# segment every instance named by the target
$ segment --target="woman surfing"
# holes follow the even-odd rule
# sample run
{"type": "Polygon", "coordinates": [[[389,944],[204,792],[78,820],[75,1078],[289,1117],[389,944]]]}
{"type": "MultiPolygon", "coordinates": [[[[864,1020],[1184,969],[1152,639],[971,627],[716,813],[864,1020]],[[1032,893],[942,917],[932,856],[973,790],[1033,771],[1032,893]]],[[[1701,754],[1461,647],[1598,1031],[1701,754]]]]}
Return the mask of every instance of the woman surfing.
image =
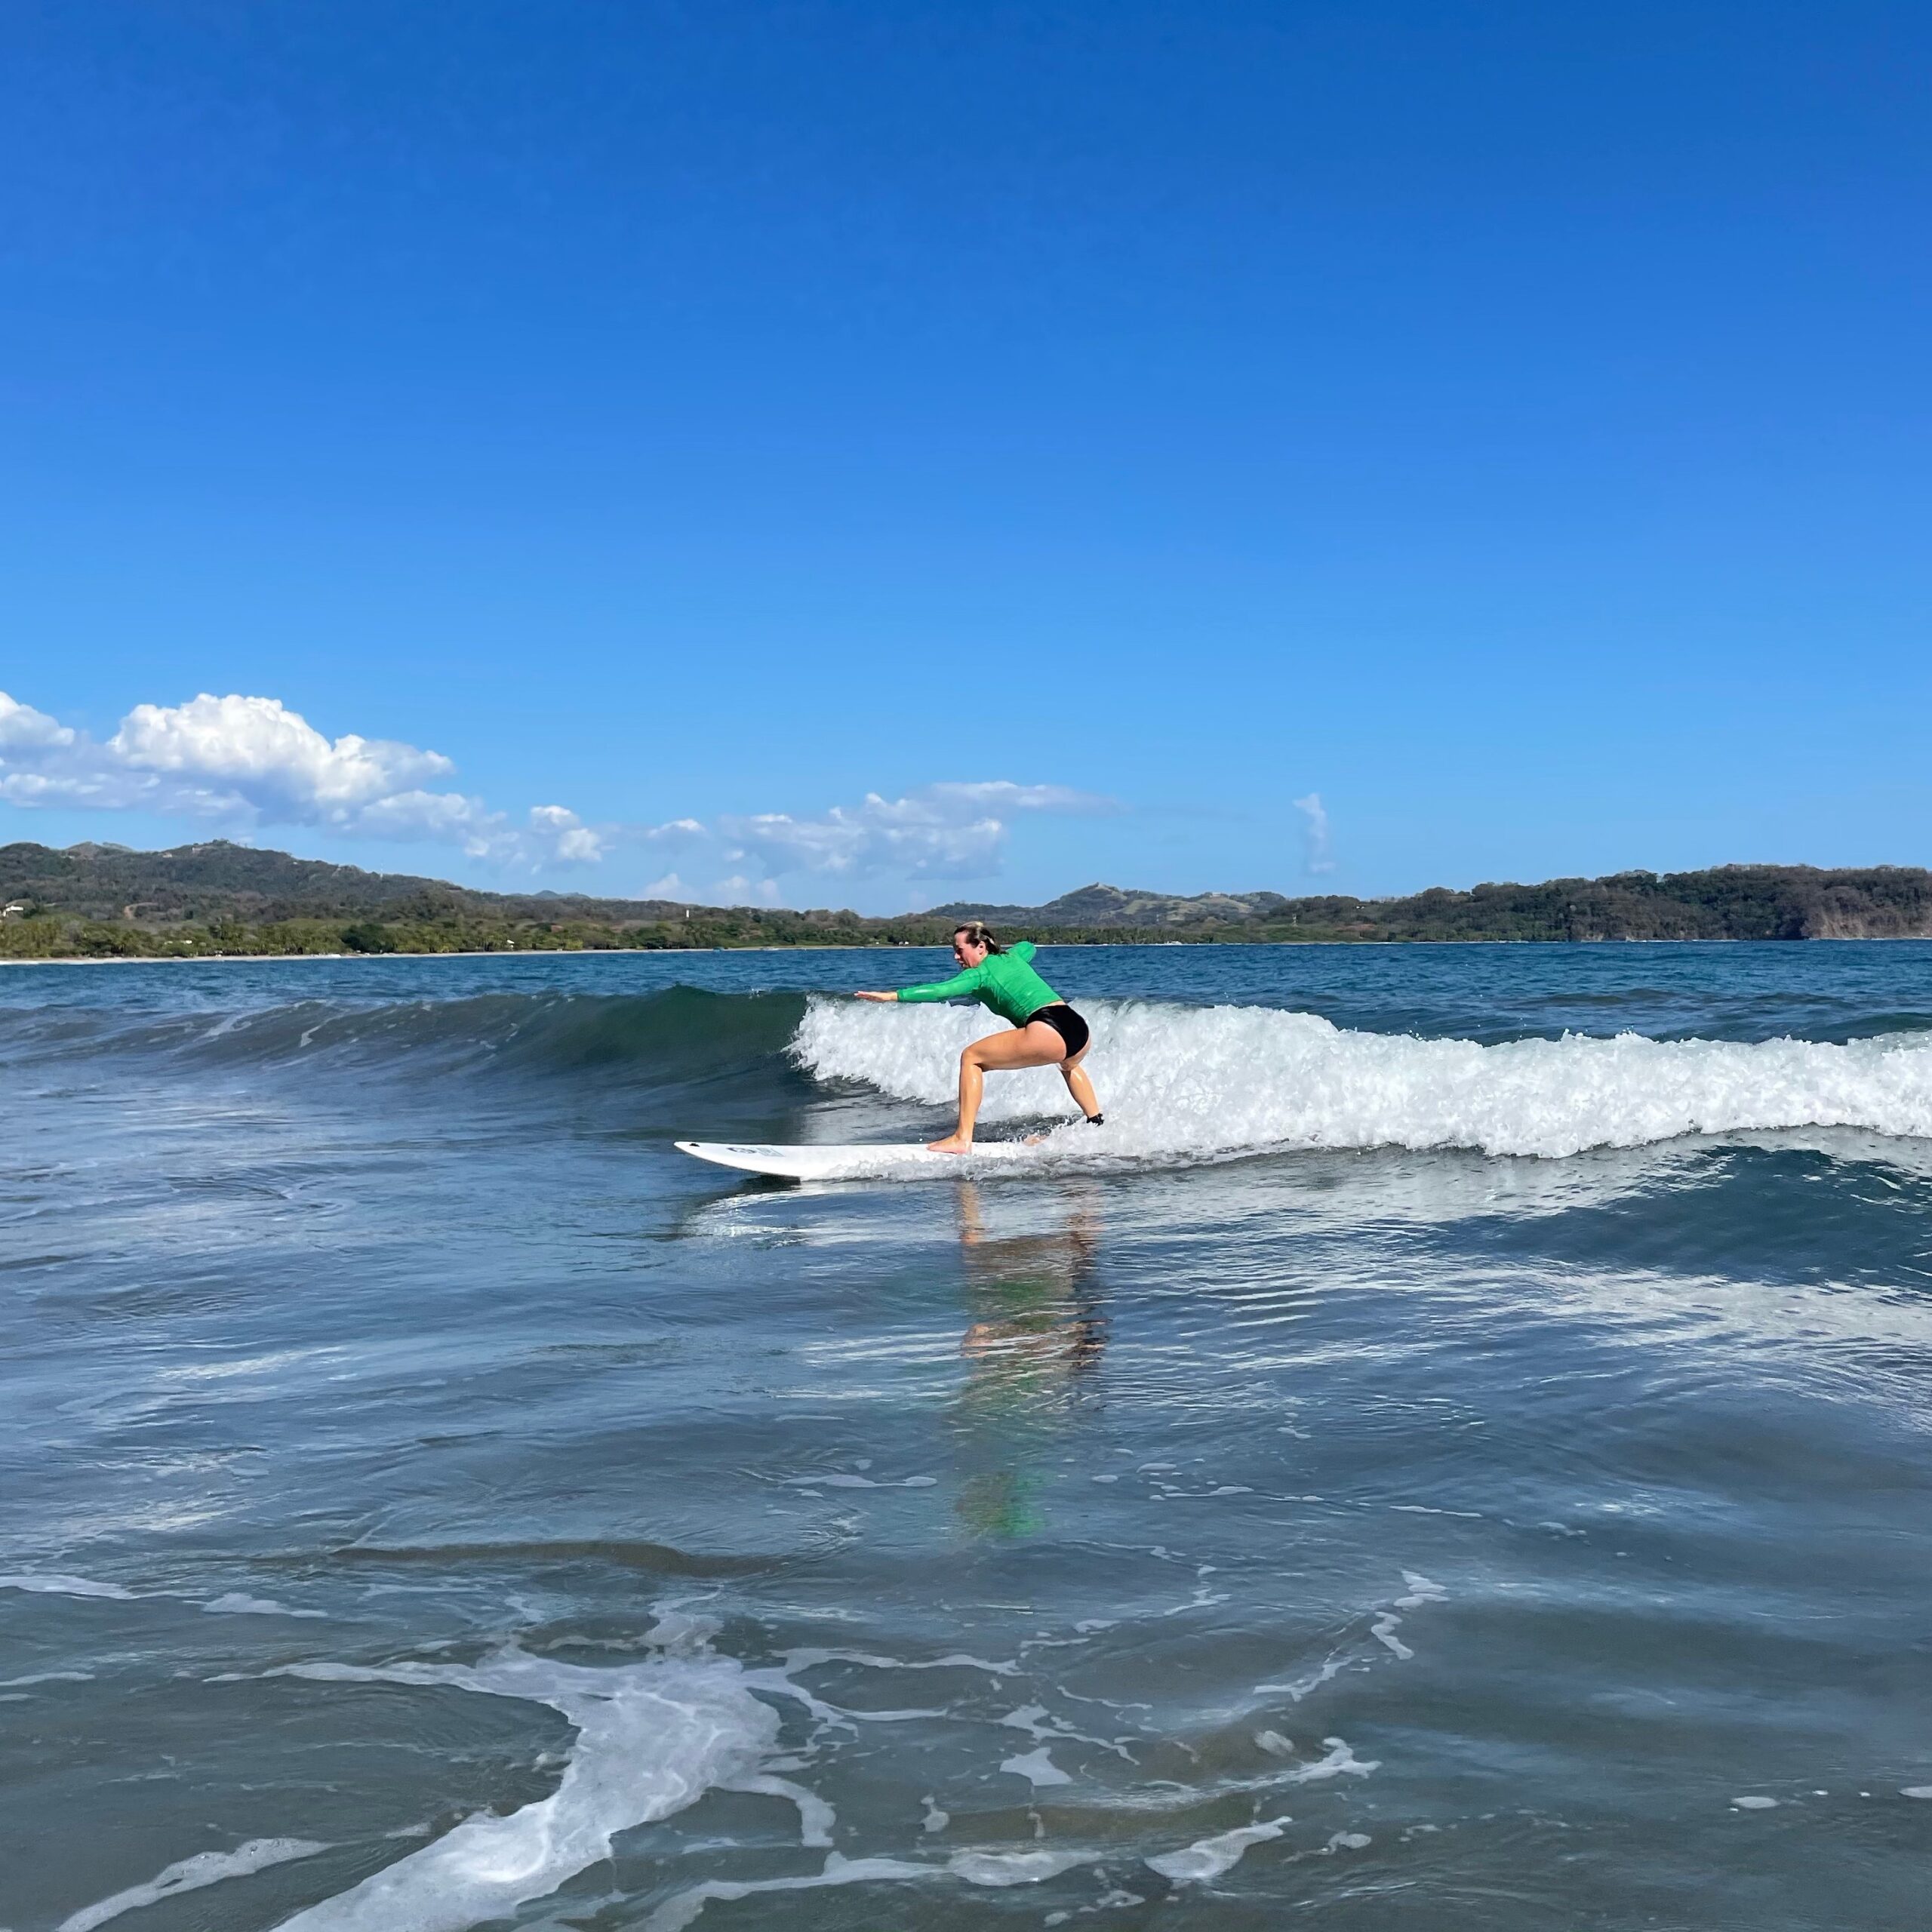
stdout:
{"type": "Polygon", "coordinates": [[[1091,1040],[1088,1024],[1040,977],[1030,964],[1037,949],[1027,940],[1004,947],[982,921],[962,923],[952,933],[952,950],[961,970],[950,980],[888,992],[861,991],[854,996],[866,1001],[922,1003],[971,996],[1010,1023],[1014,1032],[987,1036],[968,1045],[960,1054],[958,1123],[953,1134],[928,1145],[933,1151],[954,1154],[970,1152],[987,1070],[1058,1065],[1070,1094],[1091,1125],[1102,1125],[1103,1119],[1091,1083],[1081,1067],[1091,1040]]]}

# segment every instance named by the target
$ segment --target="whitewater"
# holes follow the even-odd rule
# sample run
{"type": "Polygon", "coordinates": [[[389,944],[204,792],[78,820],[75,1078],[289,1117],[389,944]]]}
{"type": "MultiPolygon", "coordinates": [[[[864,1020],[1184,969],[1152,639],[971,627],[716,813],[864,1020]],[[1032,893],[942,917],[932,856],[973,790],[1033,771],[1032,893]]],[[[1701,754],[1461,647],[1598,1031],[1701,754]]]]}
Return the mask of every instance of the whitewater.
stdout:
{"type": "MultiPolygon", "coordinates": [[[[1634,1148],[1684,1137],[1845,1127],[1907,1138],[1932,1138],[1932,1033],[1896,1034],[1838,1044],[1783,1038],[1750,1043],[1564,1035],[1499,1044],[1381,1035],[1343,1029],[1317,1015],[1251,1007],[1190,1008],[1096,1001],[1085,1008],[1094,1033],[1090,1066],[1103,1079],[1109,1130],[1103,1147],[1075,1133],[1055,1146],[1071,1158],[1085,1148],[1097,1158],[1206,1156],[1275,1149],[1457,1148],[1497,1155],[1562,1158],[1594,1148],[1634,1148]]],[[[811,1002],[791,1047],[795,1058],[815,1079],[860,1081],[886,1094],[941,1108],[953,1097],[958,1051],[988,1026],[977,1011],[928,1007],[886,1008],[819,998],[811,1002]]],[[[982,1118],[989,1123],[1066,1117],[1071,1105],[1051,1068],[991,1075],[982,1118]]]]}

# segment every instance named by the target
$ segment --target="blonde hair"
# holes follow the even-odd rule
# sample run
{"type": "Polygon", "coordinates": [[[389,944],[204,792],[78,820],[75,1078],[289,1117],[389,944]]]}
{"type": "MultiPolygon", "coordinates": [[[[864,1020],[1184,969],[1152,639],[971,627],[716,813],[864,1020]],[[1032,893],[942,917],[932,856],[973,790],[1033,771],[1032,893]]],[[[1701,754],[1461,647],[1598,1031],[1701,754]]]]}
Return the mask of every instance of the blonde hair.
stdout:
{"type": "Polygon", "coordinates": [[[1005,950],[983,921],[963,921],[954,928],[952,936],[956,942],[963,934],[969,944],[982,946],[990,954],[998,954],[1005,950]]]}

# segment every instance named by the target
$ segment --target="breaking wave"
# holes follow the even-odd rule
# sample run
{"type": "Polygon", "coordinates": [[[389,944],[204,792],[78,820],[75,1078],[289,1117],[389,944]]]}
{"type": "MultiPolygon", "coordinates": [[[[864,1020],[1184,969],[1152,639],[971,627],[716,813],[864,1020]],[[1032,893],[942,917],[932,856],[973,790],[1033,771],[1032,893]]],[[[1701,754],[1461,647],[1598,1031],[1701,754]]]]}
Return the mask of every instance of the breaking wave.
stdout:
{"type": "MultiPolygon", "coordinates": [[[[1491,1155],[1569,1156],[1592,1148],[1632,1148],[1689,1137],[1849,1127],[1890,1137],[1932,1138],[1932,1036],[1919,1031],[1833,1044],[1783,1038],[1755,1043],[1567,1035],[1497,1044],[1345,1031],[1318,1016],[1260,1008],[1196,1008],[1083,1001],[1095,1040],[1089,1065],[1109,1124],[1091,1144],[1106,1156],[1211,1157],[1263,1148],[1475,1149],[1491,1155]]],[[[942,1007],[885,1008],[814,998],[791,1044],[793,1058],[819,1081],[860,1082],[891,1097],[943,1106],[953,1097],[959,1048],[987,1030],[983,1013],[942,1007]]],[[[989,1122],[1067,1117],[1075,1112],[1055,1070],[1040,1068],[991,1078],[983,1118],[989,1122]]]]}
{"type": "MultiPolygon", "coordinates": [[[[1266,1007],[1083,1001],[1094,1032],[1091,1072],[1109,1123],[1104,1133],[1054,1135],[1048,1157],[1063,1161],[1213,1158],[1260,1149],[1468,1149],[1494,1155],[1567,1156],[1592,1148],[1637,1149],[1693,1136],[1852,1129],[1895,1140],[1932,1140],[1932,1030],[1897,1031],[1839,1043],[1787,1038],[1746,1041],[1575,1035],[1493,1042],[1346,1030],[1316,1015],[1266,1007]]],[[[242,1009],[146,1012],[0,1008],[0,1064],[66,1079],[83,1066],[141,1081],[188,1072],[229,1079],[328,1078],[500,1082],[524,1100],[541,1088],[575,1105],[598,1092],[631,1109],[633,1124],[661,1107],[681,1131],[715,1120],[728,1104],[767,1110],[839,1089],[946,1109],[955,1094],[957,1051],[991,1023],[977,1008],[878,1006],[794,992],[721,993],[678,985],[641,993],[506,992],[395,1001],[302,1001],[242,1009]]],[[[1073,1119],[1075,1109],[1053,1069],[1031,1069],[991,1079],[983,1118],[988,1124],[1073,1119]]]]}

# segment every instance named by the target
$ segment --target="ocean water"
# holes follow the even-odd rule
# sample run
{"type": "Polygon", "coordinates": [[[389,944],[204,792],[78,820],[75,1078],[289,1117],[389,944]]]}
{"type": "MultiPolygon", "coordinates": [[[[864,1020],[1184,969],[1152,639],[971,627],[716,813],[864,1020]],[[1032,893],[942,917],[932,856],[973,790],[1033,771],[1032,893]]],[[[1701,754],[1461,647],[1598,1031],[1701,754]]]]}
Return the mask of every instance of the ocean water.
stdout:
{"type": "Polygon", "coordinates": [[[1092,1018],[1105,1130],[1075,1126],[1051,1074],[994,1078],[986,1131],[1048,1134],[1023,1171],[786,1189],[693,1163],[673,1137],[881,1141],[941,1131],[956,1047],[989,1023],[973,1011],[861,1008],[837,989],[938,974],[934,954],[786,954],[41,967],[0,972],[0,1926],[10,1932],[459,1932],[459,1928],[999,1927],[1918,1927],[1932,1841],[1932,946],[1049,949],[1044,970],[1092,1018]]]}

